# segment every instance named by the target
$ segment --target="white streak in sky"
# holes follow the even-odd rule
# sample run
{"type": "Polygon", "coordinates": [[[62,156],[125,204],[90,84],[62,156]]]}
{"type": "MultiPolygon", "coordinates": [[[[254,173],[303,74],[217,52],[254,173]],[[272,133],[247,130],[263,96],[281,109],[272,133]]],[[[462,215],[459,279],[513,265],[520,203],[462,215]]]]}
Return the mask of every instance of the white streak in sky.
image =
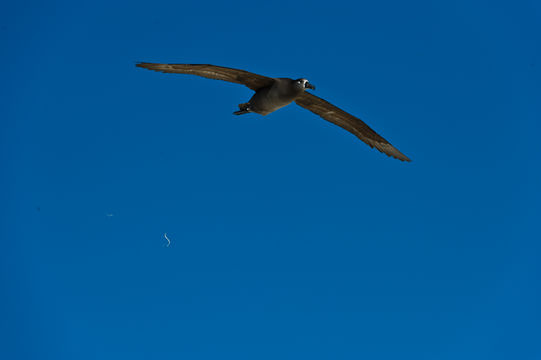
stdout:
{"type": "Polygon", "coordinates": [[[168,238],[166,233],[164,233],[164,236],[165,238],[168,242],[166,246],[166,247],[170,247],[169,246],[171,242],[169,238],[168,238]]]}

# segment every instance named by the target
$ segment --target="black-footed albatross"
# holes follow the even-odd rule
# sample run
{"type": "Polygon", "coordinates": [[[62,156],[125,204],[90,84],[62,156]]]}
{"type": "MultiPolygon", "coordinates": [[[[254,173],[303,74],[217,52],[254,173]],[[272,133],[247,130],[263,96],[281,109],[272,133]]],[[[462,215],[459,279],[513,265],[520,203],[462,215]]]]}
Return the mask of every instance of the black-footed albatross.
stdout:
{"type": "Polygon", "coordinates": [[[387,155],[403,161],[411,161],[408,157],[403,154],[361,120],[344,111],[324,100],[304,90],[309,89],[315,90],[314,86],[305,79],[275,78],[267,77],[242,70],[206,64],[162,64],[141,62],[135,66],[165,73],[190,74],[212,79],[222,80],[244,85],[256,92],[247,103],[239,104],[239,110],[233,113],[237,115],[252,113],[266,115],[295,101],[298,105],[347,130],[372,147],[387,155]]]}

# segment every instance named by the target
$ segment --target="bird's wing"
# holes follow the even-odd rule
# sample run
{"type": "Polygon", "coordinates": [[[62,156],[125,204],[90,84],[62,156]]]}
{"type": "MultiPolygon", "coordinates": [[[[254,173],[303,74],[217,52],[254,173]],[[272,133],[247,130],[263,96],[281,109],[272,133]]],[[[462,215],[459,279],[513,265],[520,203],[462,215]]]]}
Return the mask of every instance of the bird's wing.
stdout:
{"type": "Polygon", "coordinates": [[[373,130],[361,120],[320,98],[306,91],[295,100],[298,105],[345,129],[355,135],[360,139],[371,147],[374,147],[387,155],[403,161],[411,161],[408,157],[403,154],[394,147],[387,141],[373,130]]]}
{"type": "Polygon", "coordinates": [[[271,85],[274,81],[274,79],[242,70],[205,64],[167,64],[147,63],[144,62],[136,64],[137,67],[145,68],[151,70],[167,73],[189,74],[201,76],[206,78],[227,81],[244,85],[255,91],[263,87],[271,85]]]}

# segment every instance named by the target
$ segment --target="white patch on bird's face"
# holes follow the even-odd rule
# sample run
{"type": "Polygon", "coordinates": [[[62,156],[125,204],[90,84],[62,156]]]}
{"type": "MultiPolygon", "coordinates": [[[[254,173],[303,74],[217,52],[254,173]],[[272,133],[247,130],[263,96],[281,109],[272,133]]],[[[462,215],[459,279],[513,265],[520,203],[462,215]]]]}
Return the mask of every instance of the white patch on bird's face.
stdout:
{"type": "Polygon", "coordinates": [[[305,89],[306,89],[306,84],[309,83],[307,79],[302,78],[297,80],[296,81],[296,82],[300,88],[305,89]]]}

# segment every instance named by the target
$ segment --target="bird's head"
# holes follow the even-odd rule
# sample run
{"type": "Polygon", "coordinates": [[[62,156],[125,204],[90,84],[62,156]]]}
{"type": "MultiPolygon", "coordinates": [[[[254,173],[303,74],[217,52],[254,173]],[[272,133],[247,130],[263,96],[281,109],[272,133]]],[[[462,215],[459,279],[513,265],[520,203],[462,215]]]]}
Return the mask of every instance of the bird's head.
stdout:
{"type": "Polygon", "coordinates": [[[295,86],[303,90],[310,89],[315,90],[315,86],[308,82],[308,80],[303,78],[299,78],[301,79],[294,80],[294,82],[295,86]]]}

